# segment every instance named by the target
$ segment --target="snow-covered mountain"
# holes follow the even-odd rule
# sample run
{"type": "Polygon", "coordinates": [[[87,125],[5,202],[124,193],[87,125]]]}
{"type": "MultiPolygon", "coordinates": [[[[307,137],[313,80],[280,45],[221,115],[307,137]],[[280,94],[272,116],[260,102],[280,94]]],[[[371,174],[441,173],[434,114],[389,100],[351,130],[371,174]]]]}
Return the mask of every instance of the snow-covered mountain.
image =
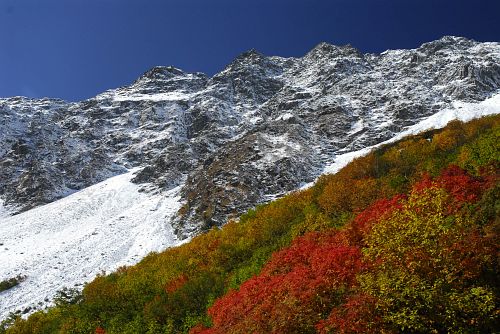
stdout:
{"type": "Polygon", "coordinates": [[[220,225],[249,208],[307,184],[323,172],[334,170],[347,159],[404,132],[441,125],[443,119],[475,117],[481,114],[499,112],[500,72],[500,43],[480,43],[460,37],[445,37],[412,50],[392,50],[379,54],[363,54],[350,46],[338,46],[322,43],[301,58],[267,57],[253,50],[243,53],[221,72],[211,77],[198,73],[186,73],[174,67],[154,67],[129,86],[104,92],[92,99],[74,103],[51,99],[0,98],[0,280],[20,275],[28,276],[20,286],[0,294],[0,309],[2,317],[10,310],[40,302],[54,295],[57,286],[79,284],[99,272],[137,261],[148,252],[172,245],[211,226],[220,225]]]}

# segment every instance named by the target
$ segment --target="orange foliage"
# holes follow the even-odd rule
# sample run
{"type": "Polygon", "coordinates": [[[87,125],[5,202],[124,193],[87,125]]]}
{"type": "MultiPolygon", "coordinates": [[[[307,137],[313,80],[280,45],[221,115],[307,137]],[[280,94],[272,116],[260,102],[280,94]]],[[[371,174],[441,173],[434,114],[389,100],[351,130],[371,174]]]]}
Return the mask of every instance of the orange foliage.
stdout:
{"type": "Polygon", "coordinates": [[[434,147],[442,151],[448,151],[453,149],[457,147],[464,141],[465,137],[465,132],[462,126],[464,124],[460,123],[450,122],[447,128],[434,135],[432,139],[432,143],[434,147]]]}
{"type": "Polygon", "coordinates": [[[186,283],[188,279],[186,275],[185,274],[181,274],[179,277],[171,281],[165,286],[165,290],[167,293],[171,293],[175,291],[185,284],[186,283]]]}
{"type": "Polygon", "coordinates": [[[325,185],[323,192],[318,198],[318,202],[322,209],[329,214],[335,214],[346,212],[350,212],[363,209],[379,196],[379,188],[376,179],[367,177],[362,179],[348,180],[337,177],[332,180],[325,185]]]}

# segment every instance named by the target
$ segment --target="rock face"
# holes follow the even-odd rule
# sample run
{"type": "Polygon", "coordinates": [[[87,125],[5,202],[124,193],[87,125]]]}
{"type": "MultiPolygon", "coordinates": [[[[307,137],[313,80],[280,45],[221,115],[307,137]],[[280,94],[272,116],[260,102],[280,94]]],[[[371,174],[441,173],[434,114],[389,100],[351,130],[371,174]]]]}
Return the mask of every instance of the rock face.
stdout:
{"type": "Polygon", "coordinates": [[[105,92],[91,99],[76,103],[52,99],[35,100],[20,97],[0,99],[0,197],[8,205],[22,211],[49,202],[134,167],[142,167],[133,179],[147,191],[169,190],[182,184],[184,205],[173,222],[179,236],[187,236],[214,225],[222,225],[231,217],[273,197],[295,189],[318,176],[325,165],[332,162],[337,154],[359,149],[388,139],[405,128],[459,100],[471,102],[483,100],[500,90],[500,43],[480,43],[460,37],[445,37],[412,50],[392,50],[377,54],[363,54],[351,46],[338,46],[322,43],[301,58],[267,57],[253,50],[244,53],[212,78],[200,73],[186,73],[174,67],[154,67],[130,85],[105,92]]]}

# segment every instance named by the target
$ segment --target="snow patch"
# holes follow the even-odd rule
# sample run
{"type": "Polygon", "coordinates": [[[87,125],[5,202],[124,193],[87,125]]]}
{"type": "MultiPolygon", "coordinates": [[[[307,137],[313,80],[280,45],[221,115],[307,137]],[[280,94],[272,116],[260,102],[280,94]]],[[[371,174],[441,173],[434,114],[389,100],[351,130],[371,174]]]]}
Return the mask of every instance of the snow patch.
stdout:
{"type": "Polygon", "coordinates": [[[352,125],[351,130],[346,134],[348,135],[352,135],[357,133],[364,129],[364,123],[363,119],[359,119],[357,122],[352,125]]]}
{"type": "MultiPolygon", "coordinates": [[[[412,126],[411,126],[390,140],[388,142],[394,142],[406,136],[415,134],[432,129],[437,129],[445,127],[451,120],[459,120],[465,122],[467,122],[473,119],[500,113],[500,92],[487,99],[478,103],[471,103],[459,101],[452,102],[452,108],[444,109],[412,126]]],[[[377,146],[387,143],[387,142],[381,143],[377,146]]]]}
{"type": "Polygon", "coordinates": [[[282,120],[284,121],[288,121],[288,120],[293,118],[294,116],[293,114],[289,113],[285,113],[279,116],[274,120],[278,121],[282,120]]]}
{"type": "MultiPolygon", "coordinates": [[[[302,149],[301,145],[292,141],[288,138],[288,134],[285,134],[277,136],[267,134],[263,134],[262,138],[268,142],[271,143],[273,148],[271,148],[265,151],[265,155],[257,161],[252,163],[256,168],[261,169],[274,164],[278,161],[286,157],[292,156],[298,152],[302,149]]],[[[276,194],[272,194],[268,196],[277,196],[276,194]]]]}
{"type": "MultiPolygon", "coordinates": [[[[175,101],[188,100],[193,98],[197,93],[188,93],[181,91],[176,91],[161,93],[144,94],[140,93],[127,91],[119,89],[111,90],[96,96],[96,100],[105,100],[110,99],[115,102],[130,101],[151,101],[155,102],[168,101],[175,101]]],[[[104,109],[107,107],[101,108],[104,109]]]]}
{"type": "Polygon", "coordinates": [[[281,145],[289,147],[293,149],[294,150],[301,150],[302,146],[301,145],[290,140],[288,136],[288,132],[286,134],[274,136],[275,135],[263,134],[262,136],[264,139],[270,142],[275,146],[277,145],[281,145]]]}
{"type": "Polygon", "coordinates": [[[187,100],[192,98],[192,94],[187,94],[177,91],[172,92],[153,94],[122,94],[124,95],[117,94],[112,97],[114,101],[170,101],[187,100]]]}
{"type": "MultiPolygon", "coordinates": [[[[335,156],[333,163],[325,167],[322,174],[334,174],[351,162],[355,159],[359,157],[363,156],[369,153],[375,146],[364,148],[363,149],[335,156]]],[[[312,186],[314,182],[313,182],[306,187],[312,186]]]]}
{"type": "MultiPolygon", "coordinates": [[[[322,174],[332,174],[336,173],[356,158],[366,155],[373,150],[383,145],[395,142],[407,136],[417,134],[429,130],[443,128],[452,120],[459,120],[465,122],[473,120],[473,119],[500,113],[500,92],[490,98],[478,103],[471,103],[456,101],[452,103],[452,108],[442,110],[433,115],[426,118],[414,125],[409,127],[405,130],[388,140],[373,146],[367,147],[360,150],[337,155],[334,159],[334,162],[325,167],[322,174]]],[[[315,182],[311,182],[302,186],[301,189],[305,189],[311,187],[315,182]]]]}
{"type": "Polygon", "coordinates": [[[4,202],[1,198],[0,201],[0,219],[10,216],[11,214],[10,210],[6,207],[5,208],[4,202]]]}
{"type": "Polygon", "coordinates": [[[113,177],[57,201],[14,216],[5,216],[5,209],[0,201],[0,281],[20,275],[26,276],[26,280],[15,287],[0,293],[0,319],[4,318],[11,312],[41,305],[45,308],[62,287],[81,288],[83,283],[91,280],[102,271],[110,272],[121,266],[135,264],[150,252],[157,251],[180,244],[169,222],[180,207],[179,187],[164,193],[151,193],[139,192],[139,186],[131,182],[134,171],[113,177]]]}

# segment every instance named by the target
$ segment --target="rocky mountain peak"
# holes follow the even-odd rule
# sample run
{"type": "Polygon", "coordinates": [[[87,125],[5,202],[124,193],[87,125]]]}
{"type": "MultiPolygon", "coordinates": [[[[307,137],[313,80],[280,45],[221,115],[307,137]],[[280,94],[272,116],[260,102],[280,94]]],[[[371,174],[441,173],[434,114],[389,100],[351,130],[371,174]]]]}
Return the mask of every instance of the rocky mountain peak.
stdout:
{"type": "Polygon", "coordinates": [[[478,44],[478,43],[472,40],[463,37],[449,36],[446,36],[434,41],[422,44],[417,50],[428,55],[432,55],[438,52],[445,52],[464,51],[478,44]]]}
{"type": "Polygon", "coordinates": [[[363,55],[360,51],[349,44],[341,46],[339,46],[324,42],[322,42],[315,46],[312,50],[308,52],[304,58],[313,60],[330,59],[355,56],[356,57],[360,57],[363,55]]]}
{"type": "Polygon", "coordinates": [[[145,79],[143,78],[152,79],[156,79],[163,80],[173,78],[173,77],[185,75],[185,74],[186,73],[179,69],[172,66],[155,66],[149,70],[144,73],[138,80],[145,79]]]}
{"type": "Polygon", "coordinates": [[[235,58],[234,62],[257,61],[265,57],[263,54],[256,50],[257,49],[252,48],[252,49],[246,51],[242,53],[235,58]]]}
{"type": "Polygon", "coordinates": [[[272,74],[269,72],[274,72],[281,73],[286,62],[285,58],[277,57],[270,57],[266,56],[254,49],[251,49],[239,55],[220,73],[215,75],[214,78],[229,76],[233,76],[234,73],[241,76],[244,72],[248,74],[253,72],[265,75],[272,74]]]}
{"type": "Polygon", "coordinates": [[[133,94],[137,93],[146,94],[150,94],[170,92],[177,90],[181,88],[185,90],[196,90],[205,85],[208,78],[204,73],[188,73],[172,66],[156,66],[146,72],[134,82],[131,86],[122,88],[124,94],[133,94]]]}

